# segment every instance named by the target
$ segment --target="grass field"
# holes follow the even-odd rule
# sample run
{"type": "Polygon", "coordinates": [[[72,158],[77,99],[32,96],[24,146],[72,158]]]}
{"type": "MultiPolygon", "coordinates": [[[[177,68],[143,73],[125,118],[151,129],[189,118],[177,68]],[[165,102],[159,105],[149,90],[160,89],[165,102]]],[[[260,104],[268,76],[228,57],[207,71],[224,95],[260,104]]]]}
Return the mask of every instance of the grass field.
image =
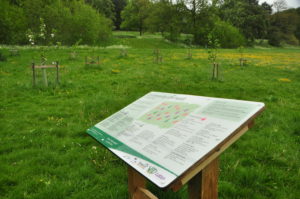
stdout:
{"type": "MultiPolygon", "coordinates": [[[[158,37],[116,39],[115,45],[127,45],[128,57],[121,57],[117,46],[106,48],[79,47],[75,49],[77,57],[70,59],[71,48],[46,48],[45,53],[48,61],[58,60],[61,64],[61,83],[58,87],[54,83],[54,72],[48,71],[49,87],[43,87],[40,71],[37,87],[32,88],[32,77],[30,65],[32,61],[39,59],[41,49],[35,48],[19,47],[20,56],[10,56],[6,62],[0,62],[1,105],[0,158],[0,198],[53,198],[122,199],[127,197],[127,166],[86,134],[85,130],[140,97],[151,91],[157,91],[257,101],[266,103],[266,110],[256,121],[255,126],[221,156],[219,187],[220,199],[297,199],[300,195],[300,60],[300,48],[279,49],[245,49],[247,65],[241,69],[238,62],[240,56],[237,50],[220,50],[219,61],[221,65],[221,81],[210,81],[211,66],[207,60],[207,52],[203,49],[192,49],[193,59],[187,59],[187,50],[180,45],[167,42],[158,37]],[[101,62],[100,66],[84,66],[84,59],[86,55],[100,56],[101,62]],[[153,62],[153,48],[160,48],[164,61],[160,65],[153,62]]],[[[151,184],[150,189],[160,198],[178,199],[187,197],[186,187],[177,193],[163,192],[151,184]]],[[[9,47],[5,46],[1,48],[7,55],[9,47]]]]}

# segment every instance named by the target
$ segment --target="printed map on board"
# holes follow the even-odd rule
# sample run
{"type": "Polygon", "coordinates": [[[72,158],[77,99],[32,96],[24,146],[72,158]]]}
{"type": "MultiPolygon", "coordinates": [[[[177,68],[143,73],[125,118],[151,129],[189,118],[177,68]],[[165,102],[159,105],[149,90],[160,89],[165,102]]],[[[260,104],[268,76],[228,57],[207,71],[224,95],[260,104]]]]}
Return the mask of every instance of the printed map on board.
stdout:
{"type": "Polygon", "coordinates": [[[141,117],[140,120],[146,123],[147,123],[158,126],[161,128],[169,128],[181,120],[188,115],[197,108],[199,107],[199,105],[186,103],[174,102],[163,102],[158,106],[148,112],[141,117]]]}

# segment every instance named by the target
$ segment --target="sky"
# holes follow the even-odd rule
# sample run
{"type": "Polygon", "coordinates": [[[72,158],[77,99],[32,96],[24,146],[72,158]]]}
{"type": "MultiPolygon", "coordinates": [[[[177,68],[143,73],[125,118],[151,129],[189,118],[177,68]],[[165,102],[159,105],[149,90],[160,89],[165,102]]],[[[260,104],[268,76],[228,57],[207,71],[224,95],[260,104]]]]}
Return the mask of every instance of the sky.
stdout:
{"type": "MultiPolygon", "coordinates": [[[[285,0],[288,6],[288,8],[295,8],[300,7],[300,0],[285,0]]],[[[259,0],[260,3],[267,2],[269,4],[274,4],[272,3],[276,0],[259,0]]]]}

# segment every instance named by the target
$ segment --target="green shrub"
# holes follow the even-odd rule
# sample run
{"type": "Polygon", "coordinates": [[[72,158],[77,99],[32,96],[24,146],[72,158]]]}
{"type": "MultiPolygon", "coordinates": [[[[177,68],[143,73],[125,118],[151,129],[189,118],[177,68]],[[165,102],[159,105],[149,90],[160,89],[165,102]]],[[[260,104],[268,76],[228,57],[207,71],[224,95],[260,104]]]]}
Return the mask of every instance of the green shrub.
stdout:
{"type": "Polygon", "coordinates": [[[245,45],[245,39],[243,35],[241,34],[237,28],[226,22],[218,20],[215,24],[213,31],[212,31],[214,36],[218,39],[221,47],[224,48],[234,48],[245,45]]]}
{"type": "Polygon", "coordinates": [[[299,45],[299,41],[294,34],[285,34],[284,37],[285,42],[290,45],[299,45]]]}
{"type": "Polygon", "coordinates": [[[281,43],[283,39],[283,35],[282,32],[280,32],[278,28],[274,27],[269,30],[267,38],[270,45],[275,46],[281,46],[281,43]]]}
{"type": "Polygon", "coordinates": [[[26,28],[26,23],[25,16],[22,9],[16,6],[11,5],[5,0],[0,0],[0,42],[3,44],[16,44],[25,43],[26,39],[25,34],[24,35],[26,28]]]}
{"type": "Polygon", "coordinates": [[[180,36],[180,31],[178,27],[177,27],[174,26],[170,28],[170,32],[166,33],[164,36],[165,38],[169,40],[174,42],[178,41],[178,40],[180,36]]]}
{"type": "Polygon", "coordinates": [[[92,45],[105,43],[110,38],[112,26],[112,22],[83,1],[75,1],[53,0],[49,1],[39,0],[22,0],[22,3],[11,3],[7,0],[0,0],[0,42],[4,44],[29,44],[28,39],[26,39],[26,33],[30,32],[34,35],[36,44],[41,45],[50,45],[60,43],[66,45],[72,45],[82,38],[82,44],[87,44],[92,45]],[[41,25],[45,23],[45,30],[43,30],[43,35],[41,38],[41,25]]]}
{"type": "Polygon", "coordinates": [[[70,36],[68,40],[67,39],[68,44],[74,44],[78,40],[82,39],[82,43],[87,44],[98,44],[104,42],[109,39],[109,37],[111,34],[111,24],[109,20],[100,14],[95,10],[91,6],[87,5],[80,1],[74,1],[72,7],[71,6],[72,12],[72,18],[69,24],[69,32],[70,36]]]}
{"type": "Polygon", "coordinates": [[[0,50],[0,62],[4,62],[7,61],[7,57],[2,50],[1,52],[0,50]]]}

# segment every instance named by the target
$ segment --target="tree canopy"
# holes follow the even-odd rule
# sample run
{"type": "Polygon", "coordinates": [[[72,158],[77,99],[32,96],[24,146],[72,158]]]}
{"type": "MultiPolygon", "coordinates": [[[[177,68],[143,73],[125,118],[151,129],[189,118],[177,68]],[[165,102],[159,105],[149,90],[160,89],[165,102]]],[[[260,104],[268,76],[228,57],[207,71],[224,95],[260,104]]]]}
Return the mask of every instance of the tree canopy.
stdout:
{"type": "Polygon", "coordinates": [[[109,40],[112,30],[130,30],[139,31],[140,35],[147,31],[152,32],[160,32],[167,40],[178,41],[182,33],[192,36],[188,43],[192,43],[203,46],[207,45],[209,35],[216,35],[222,47],[234,48],[243,45],[251,45],[258,39],[267,39],[271,45],[280,45],[284,44],[299,45],[300,35],[299,9],[286,9],[286,0],[276,0],[273,5],[264,2],[260,5],[258,0],[179,0],[175,1],[163,0],[50,0],[0,0],[0,38],[2,44],[29,44],[28,35],[39,45],[58,42],[69,46],[80,40],[82,43],[91,45],[104,43],[109,40]],[[44,36],[38,36],[41,32],[41,25],[45,25],[44,36]]]}

